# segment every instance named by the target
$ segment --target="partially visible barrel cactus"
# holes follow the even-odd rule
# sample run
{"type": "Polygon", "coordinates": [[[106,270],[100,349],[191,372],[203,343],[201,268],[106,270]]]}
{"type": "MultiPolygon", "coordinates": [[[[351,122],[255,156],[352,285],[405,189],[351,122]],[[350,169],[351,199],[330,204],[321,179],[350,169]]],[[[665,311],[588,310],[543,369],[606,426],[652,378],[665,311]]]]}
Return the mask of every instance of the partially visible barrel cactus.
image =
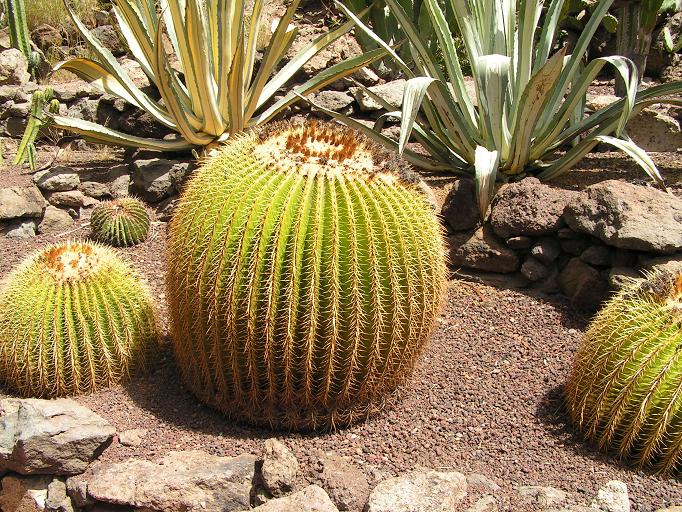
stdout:
{"type": "Polygon", "coordinates": [[[147,238],[150,225],[150,218],[144,204],[138,199],[131,197],[123,197],[101,203],[93,210],[90,220],[92,236],[97,241],[117,247],[133,246],[142,242],[147,238]]]}
{"type": "Polygon", "coordinates": [[[652,465],[665,473],[679,473],[682,469],[682,273],[666,273],[652,274],[643,284],[635,284],[623,290],[600,311],[590,326],[577,355],[566,391],[567,402],[572,420],[586,438],[596,443],[600,449],[617,453],[620,457],[633,459],[641,465],[652,465]]]}
{"type": "Polygon", "coordinates": [[[337,124],[278,124],[234,138],[193,176],[180,201],[170,226],[167,281],[175,353],[185,382],[203,402],[219,409],[231,417],[274,427],[305,430],[343,426],[378,409],[386,395],[402,382],[410,372],[434,324],[446,285],[446,268],[441,226],[425,196],[419,192],[419,180],[403,162],[359,133],[337,124]]]}
{"type": "Polygon", "coordinates": [[[106,247],[84,242],[69,242],[48,247],[31,256],[8,276],[0,293],[0,380],[23,395],[42,397],[52,397],[90,392],[125,380],[133,370],[144,364],[146,358],[156,347],[160,339],[154,308],[149,294],[131,268],[106,247]]]}

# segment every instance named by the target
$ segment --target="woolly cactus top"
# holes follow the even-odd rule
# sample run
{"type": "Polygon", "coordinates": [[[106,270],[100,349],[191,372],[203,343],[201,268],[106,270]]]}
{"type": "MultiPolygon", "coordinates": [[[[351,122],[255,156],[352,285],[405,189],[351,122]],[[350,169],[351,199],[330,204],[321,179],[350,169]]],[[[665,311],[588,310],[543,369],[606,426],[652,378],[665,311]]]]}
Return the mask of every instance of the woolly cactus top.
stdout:
{"type": "Polygon", "coordinates": [[[61,282],[82,280],[97,272],[103,264],[102,259],[107,252],[104,248],[80,242],[67,242],[66,244],[53,246],[36,255],[36,264],[44,269],[45,273],[52,276],[55,280],[61,282]]]}
{"type": "Polygon", "coordinates": [[[298,123],[286,121],[269,125],[259,133],[259,140],[254,149],[254,153],[261,161],[270,163],[284,173],[296,172],[302,175],[313,175],[322,174],[331,177],[341,174],[385,181],[391,183],[397,180],[407,183],[416,183],[420,180],[404,160],[373,141],[362,133],[336,123],[312,121],[305,123],[298,123]]]}

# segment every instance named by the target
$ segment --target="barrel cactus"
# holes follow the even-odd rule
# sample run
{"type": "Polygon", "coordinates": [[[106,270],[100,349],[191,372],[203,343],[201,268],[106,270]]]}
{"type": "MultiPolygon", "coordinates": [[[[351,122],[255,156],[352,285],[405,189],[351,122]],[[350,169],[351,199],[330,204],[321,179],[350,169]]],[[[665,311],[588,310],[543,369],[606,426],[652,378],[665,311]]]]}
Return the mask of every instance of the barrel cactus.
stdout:
{"type": "Polygon", "coordinates": [[[62,244],[49,246],[29,257],[7,277],[0,292],[0,380],[23,395],[41,397],[52,397],[90,392],[125,380],[133,370],[143,364],[160,339],[154,308],[149,294],[130,267],[105,246],[84,242],[67,242],[62,244]]]}
{"type": "Polygon", "coordinates": [[[233,138],[217,155],[205,163],[187,185],[170,224],[167,280],[174,350],[185,382],[202,401],[237,419],[271,427],[300,430],[327,429],[348,424],[379,409],[387,395],[408,376],[434,324],[446,283],[446,268],[440,223],[419,187],[420,182],[406,164],[359,133],[338,125],[311,122],[307,124],[281,123],[233,138]]]}
{"type": "Polygon", "coordinates": [[[650,275],[642,284],[634,284],[624,289],[599,312],[587,331],[574,363],[573,370],[566,388],[567,405],[573,422],[586,438],[596,443],[602,450],[614,452],[624,458],[634,459],[639,465],[653,465],[662,472],[679,474],[682,467],[682,274],[663,272],[650,275]]]}
{"type": "Polygon", "coordinates": [[[144,204],[139,200],[133,197],[122,197],[99,204],[93,211],[91,217],[91,227],[92,237],[97,241],[117,247],[125,247],[139,244],[147,238],[150,225],[150,218],[144,204]]]}

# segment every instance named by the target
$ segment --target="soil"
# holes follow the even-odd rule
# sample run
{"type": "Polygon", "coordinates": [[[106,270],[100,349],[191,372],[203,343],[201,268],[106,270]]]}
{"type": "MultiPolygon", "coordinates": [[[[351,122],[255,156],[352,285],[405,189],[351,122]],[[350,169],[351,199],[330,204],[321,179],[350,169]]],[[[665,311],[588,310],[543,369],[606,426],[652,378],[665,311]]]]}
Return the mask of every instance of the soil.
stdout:
{"type": "MultiPolygon", "coordinates": [[[[118,461],[130,457],[157,458],[170,450],[197,449],[230,456],[246,452],[260,454],[264,440],[275,435],[292,449],[303,468],[312,466],[318,453],[331,450],[348,457],[373,480],[422,467],[483,474],[503,487],[494,495],[503,500],[504,509],[520,510],[514,503],[518,485],[550,485],[569,492],[569,503],[588,504],[599,488],[614,478],[627,483],[634,511],[649,511],[672,505],[682,505],[682,485],[675,480],[631,468],[609,456],[600,454],[573,434],[562,405],[562,389],[576,349],[589,318],[574,312],[564,299],[452,280],[446,303],[430,343],[409,383],[396,393],[393,406],[367,422],[330,434],[306,435],[277,432],[235,424],[202,405],[182,386],[167,339],[166,349],[149,373],[122,385],[76,399],[110,421],[118,431],[142,427],[148,431],[141,447],[125,447],[116,442],[102,454],[102,461],[118,461]]],[[[119,250],[145,277],[158,300],[164,333],[169,332],[164,285],[165,223],[154,222],[151,238],[137,247],[119,250]]],[[[641,180],[638,168],[618,154],[602,153],[589,156],[576,171],[558,183],[574,189],[604,178],[641,180]]],[[[72,231],[56,236],[41,235],[26,241],[0,237],[0,278],[4,276],[29,253],[49,243],[88,236],[87,210],[72,231]]],[[[122,154],[89,152],[71,152],[63,158],[76,167],[108,166],[120,162],[122,154]]],[[[674,188],[679,187],[682,171],[679,154],[653,155],[674,188]]],[[[0,174],[0,187],[29,184],[31,178],[17,167],[5,166],[0,174]]],[[[451,180],[434,178],[429,181],[439,190],[451,180]]],[[[43,161],[52,158],[48,150],[39,152],[43,161]]]]}

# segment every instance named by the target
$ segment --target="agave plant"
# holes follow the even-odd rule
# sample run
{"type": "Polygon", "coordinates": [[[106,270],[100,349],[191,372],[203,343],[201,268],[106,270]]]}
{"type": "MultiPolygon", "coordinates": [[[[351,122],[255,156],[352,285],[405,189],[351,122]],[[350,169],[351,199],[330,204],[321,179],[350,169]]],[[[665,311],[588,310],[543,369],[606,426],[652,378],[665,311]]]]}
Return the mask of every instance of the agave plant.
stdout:
{"type": "MultiPolygon", "coordinates": [[[[478,102],[468,95],[452,31],[437,0],[424,0],[443,55],[443,66],[436,65],[436,57],[423,39],[417,27],[397,0],[386,0],[387,5],[399,20],[412,48],[417,69],[413,71],[389,45],[385,43],[344,6],[339,7],[398,62],[407,77],[401,111],[389,112],[377,120],[376,131],[388,116],[401,118],[401,130],[398,142],[333,111],[322,110],[403,153],[413,163],[426,169],[458,172],[473,175],[476,180],[480,208],[483,216],[496,189],[496,183],[529,175],[550,179],[564,173],[599,143],[610,144],[632,156],[654,180],[663,185],[660,173],[648,155],[627,137],[625,127],[629,119],[647,105],[661,102],[663,97],[682,93],[682,82],[659,85],[637,92],[639,82],[636,66],[629,60],[621,56],[603,57],[584,64],[584,58],[590,41],[614,0],[600,0],[570,56],[565,48],[553,53],[564,0],[550,0],[541,22],[543,2],[534,0],[446,0],[453,10],[472,71],[478,102]],[[627,85],[625,98],[585,117],[586,89],[606,64],[612,65],[627,85]],[[412,132],[429,155],[425,156],[407,149],[406,145],[412,132]]],[[[368,94],[391,110],[391,106],[366,89],[368,94]]],[[[665,99],[680,106],[682,98],[665,99]]]]}
{"type": "Polygon", "coordinates": [[[311,42],[282,67],[278,67],[297,36],[297,28],[290,23],[301,0],[293,0],[280,20],[274,24],[272,34],[261,60],[257,63],[257,51],[262,42],[263,0],[255,0],[252,9],[247,9],[245,0],[114,0],[114,10],[121,32],[137,62],[161,95],[161,101],[156,101],[137,86],[114,57],[92,34],[69,8],[69,13],[78,30],[91,49],[94,59],[76,58],[55,67],[70,71],[104,91],[119,97],[148,112],[155,120],[177,132],[178,136],[170,140],[149,139],[122,133],[91,122],[55,115],[51,116],[56,127],[76,132],[92,142],[166,151],[184,150],[223,141],[233,134],[268,121],[298,99],[297,94],[308,94],[384,56],[386,52],[380,48],[331,66],[273,103],[269,104],[274,95],[315,55],[354,27],[351,20],[311,42]],[[167,36],[172,48],[167,51],[164,45],[167,36]]]}

